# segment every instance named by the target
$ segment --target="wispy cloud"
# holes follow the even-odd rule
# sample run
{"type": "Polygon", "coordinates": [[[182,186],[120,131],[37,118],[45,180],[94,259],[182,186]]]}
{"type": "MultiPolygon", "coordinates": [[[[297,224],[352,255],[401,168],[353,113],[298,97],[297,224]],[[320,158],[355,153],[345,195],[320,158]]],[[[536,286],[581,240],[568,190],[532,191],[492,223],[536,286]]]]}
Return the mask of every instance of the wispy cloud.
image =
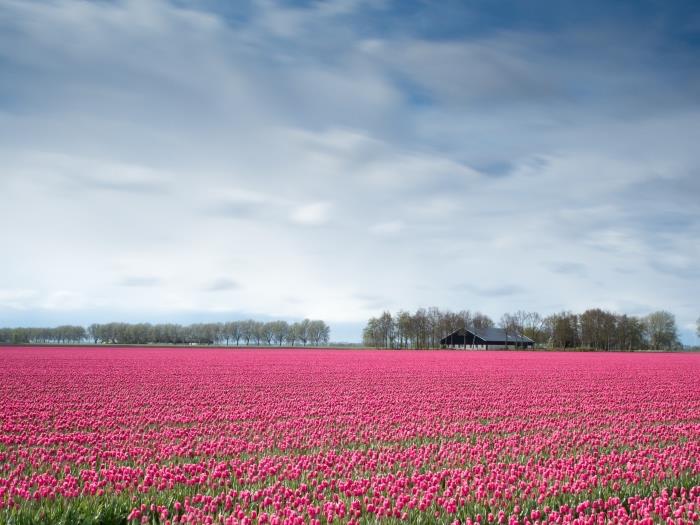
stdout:
{"type": "Polygon", "coordinates": [[[158,194],[167,192],[167,184],[163,182],[134,177],[122,172],[121,174],[95,176],[75,175],[70,175],[68,179],[72,185],[82,187],[88,189],[134,193],[149,194],[158,194]]]}
{"type": "Polygon", "coordinates": [[[373,224],[369,229],[372,234],[383,236],[390,236],[395,235],[399,233],[403,230],[405,226],[403,222],[399,220],[392,221],[384,222],[381,223],[373,224]]]}
{"type": "Polygon", "coordinates": [[[213,203],[206,208],[206,212],[214,216],[237,219],[248,219],[260,214],[261,208],[261,204],[248,201],[240,201],[230,200],[228,201],[221,201],[213,203]]]}
{"type": "Polygon", "coordinates": [[[224,277],[221,277],[211,282],[204,287],[205,291],[212,292],[217,292],[235,290],[241,287],[235,280],[224,277]]]}
{"type": "Polygon", "coordinates": [[[384,297],[372,294],[365,294],[361,293],[359,294],[355,294],[354,298],[362,302],[365,306],[367,308],[372,310],[387,309],[390,307],[391,301],[384,297]]]}
{"type": "Polygon", "coordinates": [[[479,286],[472,284],[463,284],[455,287],[458,290],[463,290],[468,291],[478,296],[491,297],[505,297],[522,294],[526,291],[523,287],[517,285],[511,284],[491,286],[479,286]]]}
{"type": "Polygon", "coordinates": [[[548,265],[551,271],[559,274],[570,275],[584,276],[586,272],[586,268],[584,264],[576,262],[559,261],[561,262],[553,262],[548,265]]]}

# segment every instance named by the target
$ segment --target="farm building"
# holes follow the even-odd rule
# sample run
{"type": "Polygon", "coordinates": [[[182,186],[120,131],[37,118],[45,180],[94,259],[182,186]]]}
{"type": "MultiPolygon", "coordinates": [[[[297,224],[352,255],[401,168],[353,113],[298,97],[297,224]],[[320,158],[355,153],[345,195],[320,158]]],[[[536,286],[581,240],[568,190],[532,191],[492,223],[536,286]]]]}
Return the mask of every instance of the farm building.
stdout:
{"type": "Polygon", "coordinates": [[[464,348],[487,349],[526,348],[532,348],[534,345],[534,341],[526,336],[508,332],[501,328],[491,327],[492,328],[474,329],[458,329],[440,340],[442,348],[464,348]]]}

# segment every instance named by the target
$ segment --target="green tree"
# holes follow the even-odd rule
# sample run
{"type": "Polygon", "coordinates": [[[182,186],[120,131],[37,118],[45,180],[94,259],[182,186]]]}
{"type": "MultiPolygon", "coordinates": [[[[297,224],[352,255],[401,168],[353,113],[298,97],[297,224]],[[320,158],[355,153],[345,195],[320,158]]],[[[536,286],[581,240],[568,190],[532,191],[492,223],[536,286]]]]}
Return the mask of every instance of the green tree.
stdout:
{"type": "Polygon", "coordinates": [[[679,345],[677,329],[674,315],[666,311],[657,311],[646,316],[644,320],[645,332],[648,339],[649,346],[653,349],[658,350],[669,350],[679,345]]]}
{"type": "Polygon", "coordinates": [[[561,313],[550,315],[545,320],[545,324],[549,333],[550,342],[553,348],[569,348],[579,346],[580,340],[578,330],[578,316],[570,312],[561,312],[561,313]]]}

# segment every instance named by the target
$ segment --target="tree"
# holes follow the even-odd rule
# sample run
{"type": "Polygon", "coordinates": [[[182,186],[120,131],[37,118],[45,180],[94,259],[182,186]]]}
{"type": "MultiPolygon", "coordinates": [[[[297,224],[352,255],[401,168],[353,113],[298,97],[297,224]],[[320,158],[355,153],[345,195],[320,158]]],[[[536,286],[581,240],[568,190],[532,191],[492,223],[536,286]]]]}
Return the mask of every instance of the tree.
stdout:
{"type": "Polygon", "coordinates": [[[645,346],[644,337],[644,325],[643,321],[636,317],[623,314],[616,317],[616,344],[617,349],[630,351],[634,349],[640,349],[645,346]]]}
{"type": "Polygon", "coordinates": [[[367,324],[363,330],[363,345],[370,347],[379,347],[383,346],[384,342],[382,337],[379,323],[379,319],[373,317],[368,320],[367,324]]]}
{"type": "Polygon", "coordinates": [[[329,342],[330,330],[324,321],[320,320],[311,320],[308,326],[308,335],[310,340],[314,345],[318,346],[321,344],[326,344],[329,342]]]}
{"type": "Polygon", "coordinates": [[[438,307],[432,307],[428,309],[428,318],[430,330],[429,331],[429,347],[434,348],[439,347],[440,341],[446,335],[446,313],[441,311],[438,307]]]}
{"type": "Polygon", "coordinates": [[[657,311],[647,315],[644,319],[644,325],[649,344],[651,348],[657,350],[662,349],[669,350],[675,347],[679,344],[676,324],[674,315],[666,311],[657,311]]]}
{"type": "Polygon", "coordinates": [[[272,339],[281,347],[286,338],[287,340],[289,330],[290,330],[289,324],[285,321],[275,321],[269,324],[272,326],[270,327],[272,334],[272,339]]]}
{"type": "Polygon", "coordinates": [[[537,312],[524,312],[520,311],[515,314],[521,317],[519,322],[522,324],[522,335],[528,337],[537,343],[540,344],[547,342],[547,335],[544,329],[544,318],[537,312]]]}
{"type": "Polygon", "coordinates": [[[267,322],[262,324],[259,328],[261,335],[262,339],[264,340],[267,345],[272,345],[274,337],[274,322],[267,322]]]}
{"type": "Polygon", "coordinates": [[[477,330],[494,327],[494,323],[492,319],[488,316],[480,312],[476,312],[472,317],[472,328],[477,330]]]}
{"type": "Polygon", "coordinates": [[[254,338],[255,326],[255,322],[250,319],[241,322],[240,325],[241,336],[244,341],[246,345],[249,345],[252,338],[254,338]]]}
{"type": "Polygon", "coordinates": [[[275,321],[264,323],[252,320],[221,323],[200,323],[183,326],[178,324],[120,323],[90,324],[86,330],[83,326],[65,325],[54,327],[28,327],[0,328],[0,343],[28,344],[45,343],[78,343],[87,339],[95,344],[204,344],[208,345],[235,342],[238,346],[242,337],[248,345],[252,339],[259,344],[262,340],[269,344],[275,342],[280,345],[286,340],[292,344],[297,340],[297,334],[304,330],[308,331],[306,338],[315,344],[328,343],[330,331],[325,322],[320,320],[303,322],[295,324],[297,329],[293,330],[286,321],[275,321]]]}
{"type": "Polygon", "coordinates": [[[435,306],[427,309],[420,308],[413,314],[407,311],[400,311],[394,316],[388,311],[383,312],[379,317],[369,319],[367,324],[363,331],[363,341],[365,345],[374,347],[397,348],[434,348],[439,346],[441,339],[456,330],[468,328],[472,329],[474,324],[479,328],[493,326],[493,321],[487,316],[478,312],[472,316],[471,312],[467,310],[456,312],[441,310],[435,306]]]}
{"type": "Polygon", "coordinates": [[[511,328],[515,331],[517,335],[524,335],[525,327],[527,321],[530,314],[522,310],[519,310],[514,313],[510,314],[511,320],[511,328]]]}
{"type": "Polygon", "coordinates": [[[295,342],[299,340],[298,336],[300,329],[299,323],[293,323],[289,328],[285,338],[286,342],[291,346],[294,346],[295,342]]]}
{"type": "Polygon", "coordinates": [[[319,344],[328,345],[330,342],[330,333],[331,335],[330,327],[327,325],[322,321],[319,322],[323,324],[322,325],[320,331],[320,337],[318,341],[319,344]]]}
{"type": "Polygon", "coordinates": [[[506,342],[506,347],[508,347],[509,336],[517,336],[520,332],[518,324],[518,318],[514,315],[507,313],[502,315],[500,322],[501,324],[501,328],[504,330],[506,342]]]}
{"type": "Polygon", "coordinates": [[[296,336],[299,341],[303,343],[304,346],[306,346],[309,340],[309,329],[310,319],[305,319],[298,323],[296,329],[297,331],[296,336]]]}
{"type": "Polygon", "coordinates": [[[224,324],[223,330],[227,346],[230,340],[234,342],[238,346],[242,336],[241,321],[231,321],[224,324]]]}
{"type": "Polygon", "coordinates": [[[580,341],[578,331],[578,316],[570,312],[562,312],[557,314],[552,314],[545,319],[545,324],[546,328],[549,333],[549,340],[553,348],[569,348],[578,346],[580,341]]]}
{"type": "Polygon", "coordinates": [[[392,348],[395,340],[395,324],[392,316],[390,312],[384,311],[378,320],[378,326],[381,339],[381,346],[388,348],[392,348]]]}
{"type": "Polygon", "coordinates": [[[398,311],[396,318],[396,335],[398,346],[401,348],[406,348],[410,346],[414,337],[413,328],[412,317],[410,313],[406,311],[398,311]]]}
{"type": "Polygon", "coordinates": [[[590,309],[579,315],[579,323],[581,342],[583,346],[594,349],[602,349],[609,350],[615,339],[616,333],[616,320],[615,315],[609,312],[598,309],[590,309]]]}
{"type": "Polygon", "coordinates": [[[419,308],[414,315],[414,328],[416,336],[415,337],[415,348],[425,348],[429,347],[429,338],[430,326],[428,314],[426,310],[422,308],[419,308]]]}
{"type": "Polygon", "coordinates": [[[266,335],[264,331],[265,327],[263,322],[258,321],[252,321],[252,336],[257,346],[260,346],[266,335]]]}

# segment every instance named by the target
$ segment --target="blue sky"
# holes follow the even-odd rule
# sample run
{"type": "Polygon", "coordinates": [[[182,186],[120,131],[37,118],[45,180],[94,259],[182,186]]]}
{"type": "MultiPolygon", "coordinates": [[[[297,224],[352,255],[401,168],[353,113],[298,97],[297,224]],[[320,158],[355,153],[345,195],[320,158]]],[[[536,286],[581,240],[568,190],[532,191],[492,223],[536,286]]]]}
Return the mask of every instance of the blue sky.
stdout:
{"type": "Polygon", "coordinates": [[[484,311],[494,317],[520,309],[550,312],[598,307],[639,315],[663,308],[675,313],[687,343],[697,342],[693,327],[700,312],[700,180],[697,138],[700,134],[700,11],[694,2],[451,2],[387,1],[289,2],[143,1],[0,1],[0,324],[48,324],[119,319],[182,322],[239,317],[280,318],[320,317],[331,321],[334,340],[358,340],[364,319],[383,310],[427,306],[484,311]]]}

